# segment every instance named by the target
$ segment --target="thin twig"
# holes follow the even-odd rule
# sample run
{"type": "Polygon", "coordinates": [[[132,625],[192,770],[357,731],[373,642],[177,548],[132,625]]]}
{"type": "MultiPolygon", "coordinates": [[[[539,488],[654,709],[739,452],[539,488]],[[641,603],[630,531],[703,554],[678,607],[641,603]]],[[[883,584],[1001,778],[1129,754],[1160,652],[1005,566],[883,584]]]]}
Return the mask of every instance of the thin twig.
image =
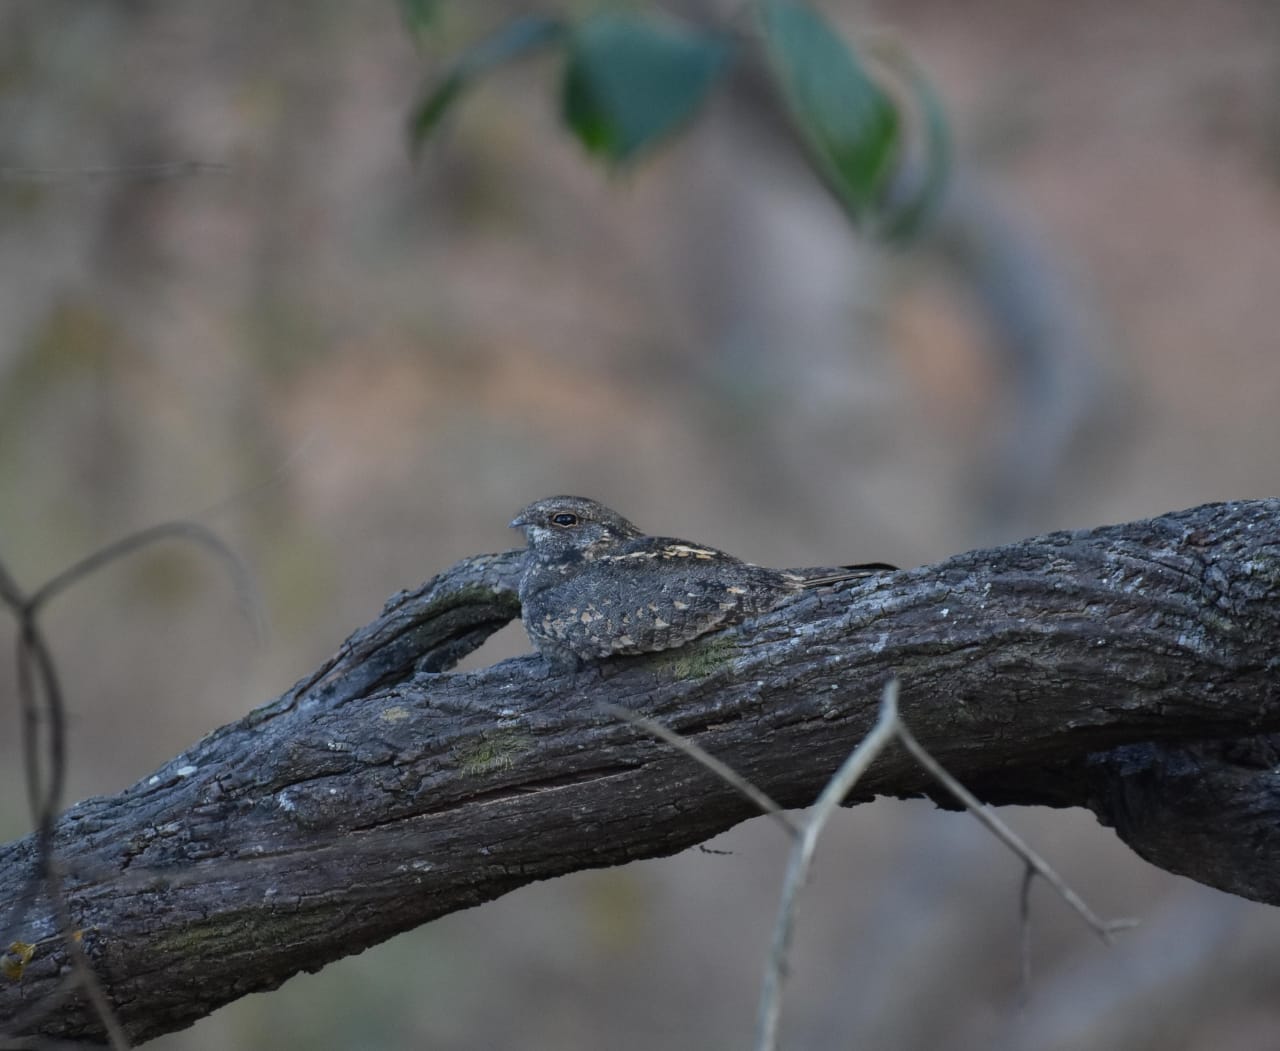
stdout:
{"type": "Polygon", "coordinates": [[[37,733],[41,715],[36,706],[35,687],[32,683],[31,655],[19,634],[18,645],[18,705],[22,711],[23,765],[27,780],[27,801],[31,807],[36,830],[36,863],[28,877],[23,881],[22,890],[9,901],[0,915],[0,946],[11,941],[6,932],[15,931],[35,901],[45,880],[45,871],[52,849],[52,822],[37,804],[42,794],[40,738],[37,733]]]}
{"type": "MultiPolygon", "coordinates": [[[[130,1051],[131,1045],[102,983],[89,960],[81,942],[82,932],[76,928],[63,890],[62,877],[56,858],[50,856],[45,859],[44,881],[57,925],[57,935],[33,944],[61,940],[71,964],[70,970],[63,974],[52,992],[44,995],[21,1013],[8,1020],[9,1031],[20,1032],[35,1025],[56,1012],[80,987],[97,1015],[113,1051],[130,1051]]],[[[102,1046],[100,1040],[92,1046],[102,1046]]]]}
{"type": "Polygon", "coordinates": [[[715,774],[753,803],[763,812],[780,823],[793,838],[798,839],[802,833],[800,826],[781,806],[765,793],[720,760],[710,754],[693,742],[681,736],[658,722],[626,708],[607,702],[602,702],[599,706],[601,710],[641,729],[689,756],[715,774]]]}
{"type": "Polygon", "coordinates": [[[1030,895],[1037,871],[1029,863],[1025,863],[1019,894],[1020,969],[1019,1005],[1024,1007],[1029,1003],[1032,984],[1032,949],[1030,895]]]}
{"type": "Polygon", "coordinates": [[[1108,921],[1099,918],[1054,869],[1008,826],[942,767],[920,744],[904,725],[899,724],[897,734],[903,745],[918,763],[939,782],[986,827],[1053,888],[1056,893],[1083,919],[1105,944],[1112,945],[1114,933],[1137,926],[1137,919],[1125,918],[1108,921]]]}
{"type": "MultiPolygon", "coordinates": [[[[38,822],[48,826],[47,835],[51,839],[54,820],[60,808],[61,796],[65,781],[66,759],[65,704],[59,676],[43,632],[36,623],[34,612],[29,607],[22,623],[21,642],[26,653],[33,658],[44,698],[44,715],[36,717],[48,723],[47,742],[49,770],[43,799],[33,796],[31,802],[38,822]]],[[[38,713],[39,704],[32,706],[38,713]]]]}
{"type": "Polygon", "coordinates": [[[221,560],[231,579],[238,600],[256,633],[260,633],[263,620],[260,602],[249,571],[238,554],[213,531],[197,522],[186,520],[177,520],[152,526],[130,534],[95,551],[54,576],[35,591],[27,603],[33,612],[37,611],[60,593],[93,572],[142,548],[166,539],[183,539],[203,546],[221,560]]]}
{"type": "Polygon", "coordinates": [[[604,702],[599,706],[605,711],[648,732],[707,767],[785,827],[794,839],[782,888],[772,944],[760,995],[756,1051],[776,1051],[783,988],[799,893],[806,880],[818,841],[829,819],[878,756],[895,737],[922,768],[933,777],[1024,862],[1025,869],[1020,895],[1022,979],[1024,994],[1030,983],[1030,942],[1029,891],[1034,877],[1039,876],[1109,945],[1115,932],[1136,926],[1136,919],[1101,920],[1053,868],[950,774],[921,745],[897,715],[898,681],[894,678],[884,688],[877,722],[827,783],[803,824],[798,825],[777,803],[735,771],[697,745],[659,723],[633,711],[604,702]]]}
{"type": "Polygon", "coordinates": [[[49,857],[47,864],[46,878],[58,925],[63,934],[63,943],[72,964],[72,975],[77,978],[104,1028],[113,1051],[128,1051],[132,1046],[101,981],[89,960],[81,942],[82,932],[76,929],[64,891],[61,873],[55,858],[49,857]]]}
{"type": "Polygon", "coordinates": [[[792,849],[783,883],[772,945],[767,964],[760,997],[756,1045],[757,1051],[773,1051],[777,1047],[782,991],[787,968],[787,957],[792,937],[799,890],[805,883],[818,840],[827,822],[862,776],[893,738],[900,725],[897,713],[898,682],[896,678],[889,681],[883,690],[879,717],[872,729],[842,764],[823,789],[805,823],[801,837],[792,849]]]}
{"type": "Polygon", "coordinates": [[[17,640],[16,663],[17,694],[21,713],[24,762],[27,797],[32,819],[38,833],[42,835],[43,818],[46,808],[47,793],[43,773],[43,750],[40,746],[40,728],[42,720],[38,699],[29,634],[30,624],[24,611],[20,610],[21,621],[17,640]]]}
{"type": "Polygon", "coordinates": [[[0,562],[0,601],[18,613],[25,601],[21,590],[4,565],[0,562]]]}
{"type": "MultiPolygon", "coordinates": [[[[39,695],[33,663],[32,632],[36,630],[26,598],[5,566],[0,561],[0,601],[10,608],[19,623],[16,654],[17,693],[21,718],[26,789],[37,841],[37,862],[21,891],[8,905],[0,921],[0,942],[8,942],[5,933],[23,917],[38,895],[52,849],[53,821],[51,799],[56,801],[61,781],[62,771],[55,755],[47,787],[43,773],[43,750],[40,746],[40,727],[42,719],[39,703],[39,695]]],[[[56,703],[49,720],[52,734],[62,713],[56,703]]]]}
{"type": "MultiPolygon", "coordinates": [[[[131,1045],[107,994],[85,953],[63,890],[62,876],[54,851],[54,831],[65,781],[66,750],[64,697],[56,665],[37,618],[44,606],[60,593],[102,567],[159,540],[175,538],[196,542],[212,551],[226,565],[241,604],[259,634],[261,617],[251,578],[238,556],[212,531],[196,522],[176,521],[141,530],[96,551],[50,579],[30,596],[25,595],[5,566],[0,562],[0,604],[7,605],[18,621],[17,688],[22,718],[26,779],[37,844],[37,863],[21,894],[9,904],[0,934],[24,915],[43,885],[49,898],[60,937],[72,967],[59,989],[63,998],[79,986],[94,1009],[113,1049],[126,1051],[131,1045]]],[[[61,997],[56,993],[33,1006],[27,1025],[55,1008],[61,997]]]]}
{"type": "Polygon", "coordinates": [[[64,980],[68,988],[80,985],[102,1024],[114,1051],[128,1051],[130,1044],[102,984],[85,955],[65,896],[53,845],[55,819],[58,812],[65,775],[65,707],[59,680],[51,653],[36,620],[36,611],[29,599],[21,605],[18,662],[18,690],[24,717],[28,791],[36,830],[38,863],[20,898],[23,911],[30,904],[41,881],[45,887],[55,915],[58,931],[73,968],[64,980]],[[41,695],[47,717],[49,770],[46,783],[41,784],[38,724],[41,720],[41,695]]]}

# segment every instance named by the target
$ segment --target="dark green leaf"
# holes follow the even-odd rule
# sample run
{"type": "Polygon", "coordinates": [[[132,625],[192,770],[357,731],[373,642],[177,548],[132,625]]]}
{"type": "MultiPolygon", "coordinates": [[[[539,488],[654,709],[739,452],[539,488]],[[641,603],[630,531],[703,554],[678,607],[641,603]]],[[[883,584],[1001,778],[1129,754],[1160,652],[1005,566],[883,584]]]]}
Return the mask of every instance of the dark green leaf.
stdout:
{"type": "Polygon", "coordinates": [[[618,163],[627,162],[686,122],[698,108],[726,62],[730,48],[723,38],[639,15],[605,12],[585,19],[573,31],[563,87],[562,106],[565,121],[589,150],[618,163]]]}
{"type": "Polygon", "coordinates": [[[795,122],[819,170],[850,214],[858,220],[877,205],[898,158],[899,126],[897,110],[886,93],[867,74],[858,59],[816,10],[795,0],[759,0],[757,13],[772,71],[795,122]]]}
{"type": "Polygon", "coordinates": [[[423,96],[413,110],[409,123],[409,140],[411,152],[416,153],[450,106],[477,77],[497,67],[562,39],[566,27],[560,19],[544,16],[524,16],[513,20],[466,51],[445,77],[423,96]]]}

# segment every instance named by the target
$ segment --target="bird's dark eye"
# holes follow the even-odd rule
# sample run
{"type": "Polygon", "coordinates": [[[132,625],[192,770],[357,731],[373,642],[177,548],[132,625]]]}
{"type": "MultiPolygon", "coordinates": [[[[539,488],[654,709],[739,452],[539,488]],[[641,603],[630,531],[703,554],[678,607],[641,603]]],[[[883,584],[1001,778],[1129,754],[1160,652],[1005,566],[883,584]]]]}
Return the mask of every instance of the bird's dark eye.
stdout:
{"type": "Polygon", "coordinates": [[[552,515],[551,520],[552,524],[562,527],[569,527],[576,526],[579,522],[579,517],[575,514],[566,512],[563,512],[552,515]]]}

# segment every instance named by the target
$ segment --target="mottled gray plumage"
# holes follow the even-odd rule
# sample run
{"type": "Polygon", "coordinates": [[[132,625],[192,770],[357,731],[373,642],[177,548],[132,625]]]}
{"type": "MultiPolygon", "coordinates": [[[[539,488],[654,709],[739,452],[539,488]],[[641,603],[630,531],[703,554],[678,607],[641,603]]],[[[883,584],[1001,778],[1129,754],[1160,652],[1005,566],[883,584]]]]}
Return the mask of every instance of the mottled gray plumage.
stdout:
{"type": "Polygon", "coordinates": [[[880,563],[812,573],[779,571],[748,563],[716,549],[677,539],[644,535],[631,522],[595,501],[580,497],[560,496],[537,501],[520,512],[510,525],[524,531],[529,547],[519,589],[523,623],[535,647],[554,664],[566,665],[618,655],[651,652],[682,646],[690,640],[774,608],[806,588],[862,577],[894,568],[880,563]]]}

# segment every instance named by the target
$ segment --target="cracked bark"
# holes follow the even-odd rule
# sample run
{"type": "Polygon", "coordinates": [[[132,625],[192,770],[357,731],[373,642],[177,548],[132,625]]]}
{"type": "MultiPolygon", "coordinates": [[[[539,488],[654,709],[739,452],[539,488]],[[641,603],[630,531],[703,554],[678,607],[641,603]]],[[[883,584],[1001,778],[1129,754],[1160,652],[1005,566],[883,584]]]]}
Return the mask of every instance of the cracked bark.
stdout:
{"type": "MultiPolygon", "coordinates": [[[[274,701],[212,734],[119,796],[79,802],[59,819],[56,840],[70,907],[95,967],[131,1039],[140,1041],[186,1026],[220,1006],[455,910],[479,904],[535,879],[684,850],[752,815],[749,804],[687,758],[599,712],[601,699],[632,707],[693,738],[787,806],[805,806],[874,720],[881,686],[891,674],[902,678],[902,716],[928,749],[990,803],[1088,807],[1151,863],[1260,902],[1280,903],[1280,778],[1276,764],[1280,711],[1280,500],[1216,504],[1127,525],[1049,535],[804,597],[753,622],[664,654],[613,660],[570,676],[553,675],[538,657],[518,658],[469,675],[443,671],[517,613],[518,551],[467,559],[415,591],[399,594],[319,670],[274,701]]],[[[61,1003],[26,1026],[41,1037],[99,1039],[102,1032],[86,1006],[58,986],[66,954],[50,941],[16,981],[0,977],[0,1031],[57,995],[61,1003]]],[[[927,778],[896,748],[876,762],[858,798],[929,794],[927,778]]],[[[37,859],[31,837],[0,847],[0,901],[14,902],[37,859]]],[[[56,933],[49,902],[41,897],[2,937],[35,943],[56,933]]]]}

